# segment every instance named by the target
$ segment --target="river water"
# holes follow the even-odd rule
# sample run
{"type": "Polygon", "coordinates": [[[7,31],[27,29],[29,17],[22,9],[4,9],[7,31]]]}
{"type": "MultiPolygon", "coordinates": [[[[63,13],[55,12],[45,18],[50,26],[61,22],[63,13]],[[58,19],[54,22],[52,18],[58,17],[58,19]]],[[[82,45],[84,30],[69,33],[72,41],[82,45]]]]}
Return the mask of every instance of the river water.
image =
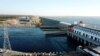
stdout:
{"type": "MultiPolygon", "coordinates": [[[[71,51],[76,49],[77,45],[77,43],[76,42],[72,43],[74,41],[68,41],[67,36],[51,36],[47,38],[45,35],[45,31],[44,33],[40,28],[34,27],[9,27],[8,30],[9,28],[8,33],[9,31],[9,37],[12,49],[13,50],[27,52],[64,52],[62,51],[66,52],[71,51]]],[[[0,48],[3,48],[3,27],[0,27],[0,48]]]]}

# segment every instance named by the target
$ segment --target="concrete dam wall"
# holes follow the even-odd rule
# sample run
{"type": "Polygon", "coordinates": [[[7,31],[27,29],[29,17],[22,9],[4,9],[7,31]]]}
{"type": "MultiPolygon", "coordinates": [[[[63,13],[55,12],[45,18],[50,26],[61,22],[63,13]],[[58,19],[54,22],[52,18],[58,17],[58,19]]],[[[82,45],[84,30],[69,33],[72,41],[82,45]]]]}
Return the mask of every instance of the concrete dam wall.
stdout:
{"type": "Polygon", "coordinates": [[[41,17],[42,18],[40,18],[43,26],[58,26],[60,22],[61,21],[52,20],[54,19],[49,19],[41,17]]]}

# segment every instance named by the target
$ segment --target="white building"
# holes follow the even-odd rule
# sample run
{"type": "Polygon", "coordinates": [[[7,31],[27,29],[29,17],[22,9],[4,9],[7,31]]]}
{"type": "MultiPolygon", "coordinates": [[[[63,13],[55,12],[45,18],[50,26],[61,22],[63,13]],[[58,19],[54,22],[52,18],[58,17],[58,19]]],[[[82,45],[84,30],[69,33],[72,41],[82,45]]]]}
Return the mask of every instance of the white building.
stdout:
{"type": "Polygon", "coordinates": [[[83,38],[88,39],[96,43],[99,43],[100,46],[100,30],[98,30],[94,29],[81,26],[77,25],[73,27],[74,33],[80,36],[83,36],[83,38]]]}

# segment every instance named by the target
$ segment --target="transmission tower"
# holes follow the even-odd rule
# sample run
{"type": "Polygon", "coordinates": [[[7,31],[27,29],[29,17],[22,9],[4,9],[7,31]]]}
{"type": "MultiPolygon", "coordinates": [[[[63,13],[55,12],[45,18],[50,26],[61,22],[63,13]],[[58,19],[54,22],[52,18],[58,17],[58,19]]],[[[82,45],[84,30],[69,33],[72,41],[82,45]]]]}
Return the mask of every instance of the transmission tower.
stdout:
{"type": "Polygon", "coordinates": [[[2,23],[4,24],[4,40],[3,47],[5,51],[7,50],[11,50],[11,45],[9,39],[8,32],[7,23],[6,22],[2,23]]]}

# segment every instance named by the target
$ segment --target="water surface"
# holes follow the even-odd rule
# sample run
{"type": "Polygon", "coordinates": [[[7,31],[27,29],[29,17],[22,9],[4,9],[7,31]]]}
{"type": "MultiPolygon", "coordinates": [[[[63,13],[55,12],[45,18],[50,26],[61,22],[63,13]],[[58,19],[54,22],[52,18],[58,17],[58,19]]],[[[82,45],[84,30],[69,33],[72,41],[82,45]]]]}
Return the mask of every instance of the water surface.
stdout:
{"type": "MultiPolygon", "coordinates": [[[[10,27],[8,31],[9,31],[9,37],[12,49],[17,51],[30,52],[60,52],[65,51],[66,52],[70,51],[75,50],[75,49],[77,45],[72,44],[74,43],[69,42],[66,36],[53,36],[47,37],[45,36],[45,32],[43,32],[40,28],[28,27],[10,27]]],[[[3,44],[3,29],[1,26],[0,31],[0,48],[2,48],[3,44]]]]}

